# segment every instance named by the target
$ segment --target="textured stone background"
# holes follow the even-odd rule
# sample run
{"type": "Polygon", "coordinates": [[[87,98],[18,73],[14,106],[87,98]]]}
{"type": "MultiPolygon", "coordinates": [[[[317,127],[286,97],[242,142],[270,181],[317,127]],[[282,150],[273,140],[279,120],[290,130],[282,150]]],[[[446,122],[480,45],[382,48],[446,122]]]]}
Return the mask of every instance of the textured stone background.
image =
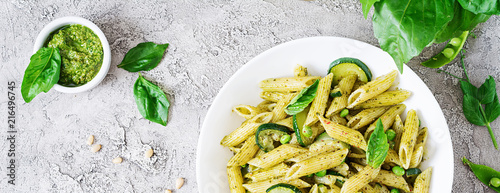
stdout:
{"type": "MultiPolygon", "coordinates": [[[[197,192],[195,165],[197,139],[205,114],[218,91],[234,72],[256,55],[278,44],[299,38],[315,36],[338,36],[351,38],[378,45],[373,33],[370,20],[363,19],[360,4],[354,0],[320,0],[312,1],[290,0],[203,1],[191,0],[139,1],[104,0],[100,1],[70,0],[46,1],[2,0],[0,4],[0,96],[0,138],[5,139],[7,118],[7,81],[14,81],[20,86],[25,69],[29,62],[35,38],[42,28],[53,19],[65,16],[80,16],[95,22],[106,35],[112,49],[112,64],[108,75],[98,87],[87,92],[78,94],[63,94],[53,90],[45,94],[41,94],[28,104],[21,100],[19,87],[17,91],[17,126],[19,131],[17,142],[17,186],[6,185],[7,141],[0,140],[0,192],[162,192],[165,188],[174,188],[175,178],[186,177],[185,187],[175,192],[197,192]],[[153,41],[159,43],[171,43],[166,56],[158,67],[151,71],[144,72],[144,76],[160,85],[167,94],[172,103],[168,126],[164,127],[141,118],[133,99],[132,86],[138,75],[116,67],[128,49],[143,41],[153,41]],[[102,151],[92,154],[85,142],[88,135],[95,135],[96,142],[103,145],[102,151]],[[151,160],[143,158],[143,150],[150,146],[156,151],[151,160]],[[111,159],[121,155],[125,161],[119,165],[112,164],[111,159]]],[[[480,183],[460,161],[460,157],[467,156],[473,161],[500,169],[500,155],[498,150],[494,150],[486,128],[473,126],[465,120],[461,107],[462,98],[457,80],[428,68],[422,67],[418,64],[439,51],[439,45],[425,50],[422,55],[412,60],[409,65],[426,83],[437,98],[447,119],[452,137],[455,159],[454,192],[494,192],[480,183]]],[[[468,68],[473,84],[480,85],[489,74],[500,81],[500,52],[500,19],[496,16],[475,29],[476,39],[470,38],[466,44],[468,68]]],[[[454,74],[463,75],[459,63],[455,62],[443,68],[454,74]]],[[[499,120],[492,124],[496,137],[500,140],[499,120]]]]}

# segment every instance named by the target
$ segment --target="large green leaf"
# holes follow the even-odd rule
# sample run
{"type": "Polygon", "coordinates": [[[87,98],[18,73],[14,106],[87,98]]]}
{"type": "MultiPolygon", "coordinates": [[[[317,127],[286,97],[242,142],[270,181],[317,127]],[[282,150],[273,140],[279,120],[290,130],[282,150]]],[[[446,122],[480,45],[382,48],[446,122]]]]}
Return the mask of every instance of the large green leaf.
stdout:
{"type": "Polygon", "coordinates": [[[379,168],[384,161],[388,153],[389,146],[390,146],[387,140],[387,136],[385,132],[384,131],[384,127],[380,118],[379,118],[376,123],[376,127],[374,131],[370,136],[368,143],[368,146],[366,154],[367,164],[374,168],[379,168]]]}
{"type": "Polygon", "coordinates": [[[166,126],[168,115],[168,111],[170,104],[164,92],[156,85],[147,80],[139,73],[139,76],[134,85],[134,96],[137,106],[138,110],[143,117],[153,122],[166,126]]]}
{"type": "Polygon", "coordinates": [[[293,98],[287,106],[286,105],[285,112],[289,115],[294,115],[304,110],[314,99],[315,98],[319,83],[319,80],[316,80],[313,84],[305,88],[297,95],[293,98]]]}
{"type": "Polygon", "coordinates": [[[122,61],[117,67],[122,68],[130,72],[148,71],[156,67],[162,59],[165,52],[169,44],[156,44],[152,42],[145,42],[139,44],[135,47],[129,50],[122,61]]]}
{"type": "Polygon", "coordinates": [[[486,118],[488,122],[493,122],[500,114],[500,103],[498,98],[498,94],[497,96],[496,92],[493,100],[491,103],[485,104],[485,110],[486,118]]]}
{"type": "Polygon", "coordinates": [[[61,64],[61,57],[57,48],[41,48],[30,58],[30,62],[25,72],[21,88],[21,93],[25,102],[29,103],[35,96],[42,92],[48,92],[59,80],[61,64]]]}
{"type": "Polygon", "coordinates": [[[465,94],[463,98],[463,112],[467,120],[471,123],[480,126],[484,126],[486,125],[486,121],[484,117],[482,115],[480,108],[482,108],[478,100],[471,95],[469,94],[465,94]]]}
{"type": "Polygon", "coordinates": [[[360,2],[362,5],[362,9],[365,20],[366,19],[371,7],[377,2],[381,0],[360,0],[360,2]]]}
{"type": "Polygon", "coordinates": [[[476,14],[483,13],[481,14],[496,15],[500,14],[500,0],[458,0],[458,1],[462,6],[464,8],[476,14]]]}
{"type": "Polygon", "coordinates": [[[452,20],[448,23],[446,27],[441,30],[436,36],[434,42],[436,43],[440,43],[461,35],[463,31],[469,31],[475,28],[477,24],[482,23],[486,21],[490,18],[490,15],[482,14],[475,14],[467,10],[462,8],[462,7],[459,3],[455,3],[454,8],[454,15],[452,20]]]}
{"type": "Polygon", "coordinates": [[[377,38],[382,49],[390,54],[401,72],[403,69],[403,64],[407,62],[415,56],[419,55],[421,51],[433,41],[437,33],[440,32],[453,17],[454,7],[455,0],[390,0],[384,0],[374,4],[375,10],[373,21],[373,25],[375,37],[377,38]]]}

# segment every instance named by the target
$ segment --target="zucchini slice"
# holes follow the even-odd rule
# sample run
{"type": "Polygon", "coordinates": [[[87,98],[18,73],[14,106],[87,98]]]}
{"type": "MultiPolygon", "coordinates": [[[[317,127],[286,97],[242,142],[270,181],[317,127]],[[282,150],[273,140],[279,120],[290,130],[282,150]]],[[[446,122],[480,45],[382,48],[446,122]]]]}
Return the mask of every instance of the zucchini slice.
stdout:
{"type": "Polygon", "coordinates": [[[307,108],[293,116],[293,128],[297,138],[297,140],[301,146],[305,146],[304,147],[310,144],[314,141],[314,137],[312,136],[310,136],[308,137],[304,135],[304,127],[308,112],[309,112],[309,107],[307,107],[307,108]]]}
{"type": "Polygon", "coordinates": [[[298,188],[294,186],[289,184],[280,183],[275,185],[274,185],[270,187],[266,190],[266,193],[302,193],[302,191],[298,188]]]}
{"type": "Polygon", "coordinates": [[[333,73],[334,75],[333,81],[333,85],[337,85],[342,78],[349,75],[353,74],[358,76],[358,80],[363,82],[367,82],[371,81],[372,77],[371,71],[370,70],[363,62],[358,59],[346,57],[342,58],[340,58],[336,60],[331,63],[329,68],[328,73],[333,73]]]}
{"type": "Polygon", "coordinates": [[[290,134],[291,133],[289,129],[285,126],[273,123],[266,123],[259,126],[256,132],[256,142],[260,149],[264,150],[266,152],[273,150],[275,148],[275,144],[276,140],[279,143],[281,137],[286,134],[290,134]]]}
{"type": "Polygon", "coordinates": [[[334,140],[333,138],[329,136],[326,132],[323,132],[323,133],[317,136],[315,142],[329,140],[334,140]]]}

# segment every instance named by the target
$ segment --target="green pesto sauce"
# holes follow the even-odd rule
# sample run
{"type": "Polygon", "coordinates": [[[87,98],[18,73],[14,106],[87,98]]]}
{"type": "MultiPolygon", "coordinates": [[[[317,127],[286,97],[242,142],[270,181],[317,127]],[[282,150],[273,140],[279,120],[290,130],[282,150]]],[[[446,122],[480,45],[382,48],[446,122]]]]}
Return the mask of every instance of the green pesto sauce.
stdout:
{"type": "Polygon", "coordinates": [[[103,48],[100,40],[96,34],[89,28],[78,24],[72,24],[62,28],[54,34],[48,43],[48,47],[54,48],[58,48],[62,59],[60,77],[58,84],[65,86],[79,86],[88,82],[94,78],[101,68],[103,56],[103,48]]]}

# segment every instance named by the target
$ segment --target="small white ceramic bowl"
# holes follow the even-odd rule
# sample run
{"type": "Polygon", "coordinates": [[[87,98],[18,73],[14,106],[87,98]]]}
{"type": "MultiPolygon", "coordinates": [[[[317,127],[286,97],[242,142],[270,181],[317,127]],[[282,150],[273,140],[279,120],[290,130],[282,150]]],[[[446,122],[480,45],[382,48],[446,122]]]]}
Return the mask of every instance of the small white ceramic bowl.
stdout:
{"type": "Polygon", "coordinates": [[[109,44],[104,34],[95,24],[88,20],[80,17],[69,16],[56,19],[45,26],[39,34],[36,39],[33,52],[36,53],[43,45],[51,33],[66,25],[73,24],[79,24],[87,27],[93,31],[99,38],[103,47],[103,59],[101,67],[99,71],[95,77],[90,81],[83,85],[75,87],[70,87],[64,86],[57,84],[53,86],[57,91],[65,93],[78,93],[86,91],[93,88],[99,84],[104,78],[107,74],[110,66],[111,58],[111,53],[109,44]]]}

